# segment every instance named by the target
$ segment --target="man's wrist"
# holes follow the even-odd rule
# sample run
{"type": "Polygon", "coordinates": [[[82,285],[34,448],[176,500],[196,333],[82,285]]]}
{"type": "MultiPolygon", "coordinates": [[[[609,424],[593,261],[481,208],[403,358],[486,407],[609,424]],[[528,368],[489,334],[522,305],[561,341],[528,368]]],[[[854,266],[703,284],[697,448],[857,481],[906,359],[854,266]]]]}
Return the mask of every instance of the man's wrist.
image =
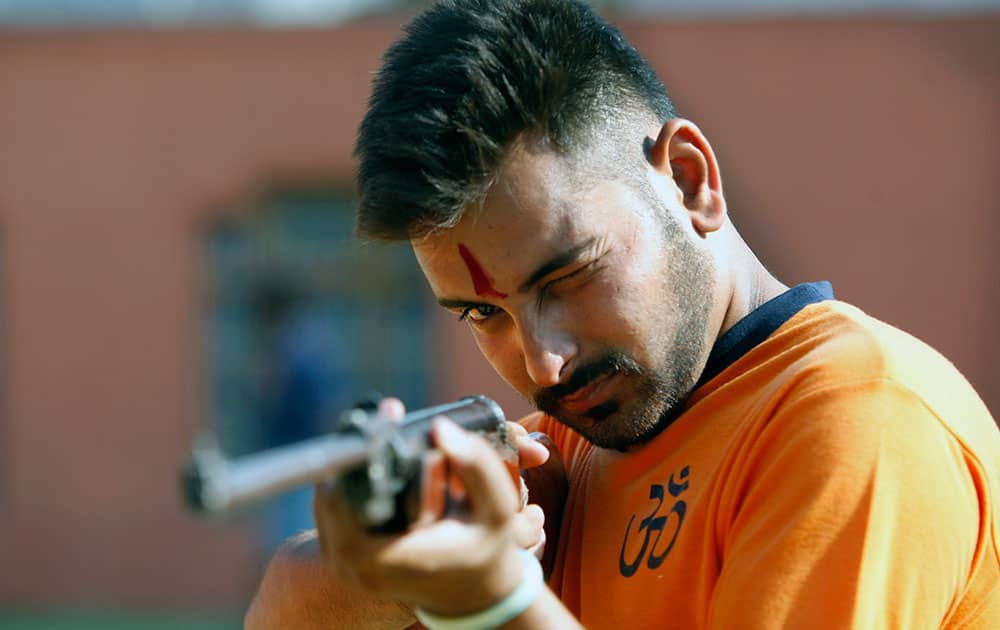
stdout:
{"type": "Polygon", "coordinates": [[[512,593],[524,577],[524,562],[517,547],[513,546],[506,550],[491,564],[489,572],[484,575],[474,577],[470,575],[468,580],[462,583],[461,587],[447,592],[441,600],[416,605],[422,610],[443,617],[459,617],[487,609],[512,593]]]}
{"type": "Polygon", "coordinates": [[[430,630],[485,630],[499,627],[521,614],[533,604],[545,587],[541,566],[535,555],[526,550],[518,550],[516,557],[521,568],[519,580],[508,594],[487,607],[457,615],[441,615],[418,609],[413,610],[419,621],[430,630]]]}
{"type": "Polygon", "coordinates": [[[478,579],[471,578],[462,590],[449,592],[445,601],[429,603],[418,607],[434,615],[444,617],[459,617],[477,612],[489,608],[513,592],[523,580],[525,573],[525,566],[519,549],[512,547],[493,564],[488,574],[478,579]]]}

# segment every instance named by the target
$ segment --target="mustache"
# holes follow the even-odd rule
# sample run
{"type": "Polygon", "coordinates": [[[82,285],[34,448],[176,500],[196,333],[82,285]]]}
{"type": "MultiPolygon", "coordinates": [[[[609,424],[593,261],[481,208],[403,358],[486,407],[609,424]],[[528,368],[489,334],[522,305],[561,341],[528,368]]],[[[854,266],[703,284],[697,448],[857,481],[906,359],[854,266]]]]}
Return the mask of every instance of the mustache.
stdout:
{"type": "Polygon", "coordinates": [[[539,390],[533,395],[533,401],[537,409],[547,413],[552,414],[558,410],[559,402],[562,398],[575,392],[601,377],[618,373],[629,373],[638,374],[642,372],[642,368],[633,360],[623,353],[612,351],[578,367],[573,373],[567,382],[539,390]]]}

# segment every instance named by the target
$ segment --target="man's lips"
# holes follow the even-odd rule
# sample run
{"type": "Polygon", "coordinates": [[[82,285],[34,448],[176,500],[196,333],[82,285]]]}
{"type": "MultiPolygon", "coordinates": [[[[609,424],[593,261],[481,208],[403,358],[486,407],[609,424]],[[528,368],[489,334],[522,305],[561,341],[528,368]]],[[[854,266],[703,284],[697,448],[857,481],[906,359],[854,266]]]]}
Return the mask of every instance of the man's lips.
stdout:
{"type": "Polygon", "coordinates": [[[559,399],[559,405],[570,413],[579,415],[606,401],[610,396],[612,392],[610,385],[616,374],[612,372],[601,376],[571,394],[559,399]]]}

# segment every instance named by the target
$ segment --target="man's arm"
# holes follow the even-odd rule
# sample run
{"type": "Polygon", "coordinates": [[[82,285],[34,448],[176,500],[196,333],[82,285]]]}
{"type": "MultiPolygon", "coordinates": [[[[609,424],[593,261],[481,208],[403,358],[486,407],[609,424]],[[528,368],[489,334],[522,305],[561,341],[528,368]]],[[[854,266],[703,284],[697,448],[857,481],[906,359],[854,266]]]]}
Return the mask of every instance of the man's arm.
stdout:
{"type": "Polygon", "coordinates": [[[256,595],[246,615],[244,626],[247,630],[269,630],[277,628],[293,628],[306,630],[348,627],[366,630],[399,630],[415,624],[415,617],[407,607],[397,602],[381,599],[368,592],[359,590],[338,579],[334,572],[325,566],[321,560],[316,530],[311,530],[292,538],[283,545],[270,562],[256,595]]]}

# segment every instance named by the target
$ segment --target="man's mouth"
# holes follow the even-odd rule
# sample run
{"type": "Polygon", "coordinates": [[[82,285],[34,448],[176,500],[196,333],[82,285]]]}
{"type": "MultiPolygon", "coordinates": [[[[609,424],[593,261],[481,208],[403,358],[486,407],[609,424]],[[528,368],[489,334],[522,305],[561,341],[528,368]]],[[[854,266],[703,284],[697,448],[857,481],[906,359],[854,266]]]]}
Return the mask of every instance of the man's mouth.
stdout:
{"type": "Polygon", "coordinates": [[[617,371],[604,374],[595,379],[588,384],[572,393],[559,399],[559,405],[568,412],[575,415],[583,415],[588,411],[606,402],[613,393],[613,383],[618,373],[617,371]]]}

